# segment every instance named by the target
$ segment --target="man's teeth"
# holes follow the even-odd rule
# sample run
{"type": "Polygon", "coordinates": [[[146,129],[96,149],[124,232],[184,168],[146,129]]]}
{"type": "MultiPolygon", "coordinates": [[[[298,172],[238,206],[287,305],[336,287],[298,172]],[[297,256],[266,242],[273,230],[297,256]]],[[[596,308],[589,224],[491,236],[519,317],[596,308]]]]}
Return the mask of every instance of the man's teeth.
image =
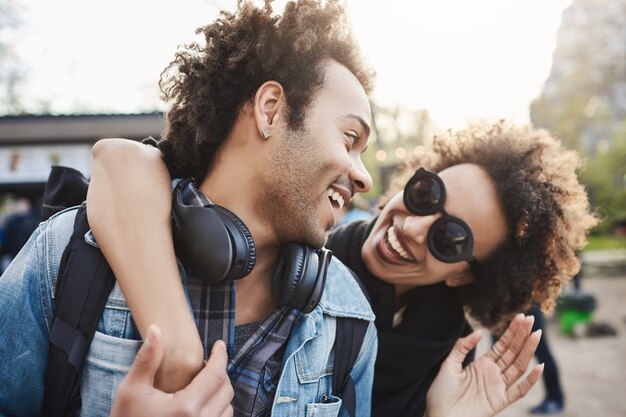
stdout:
{"type": "Polygon", "coordinates": [[[331,189],[328,189],[328,194],[329,198],[330,198],[337,203],[339,209],[343,208],[344,204],[345,204],[344,199],[338,192],[331,189]]]}
{"type": "Polygon", "coordinates": [[[415,261],[404,249],[399,242],[395,233],[394,227],[393,226],[388,229],[387,234],[387,239],[391,246],[394,251],[404,259],[410,261],[415,261]]]}

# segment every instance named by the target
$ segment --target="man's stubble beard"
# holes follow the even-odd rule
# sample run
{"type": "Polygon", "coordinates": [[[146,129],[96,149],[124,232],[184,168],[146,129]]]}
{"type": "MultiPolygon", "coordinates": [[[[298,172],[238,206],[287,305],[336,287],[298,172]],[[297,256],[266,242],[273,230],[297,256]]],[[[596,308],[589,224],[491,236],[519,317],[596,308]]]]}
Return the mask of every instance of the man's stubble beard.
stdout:
{"type": "Polygon", "coordinates": [[[289,242],[299,242],[315,247],[322,247],[326,240],[326,233],[320,225],[318,209],[320,202],[320,183],[315,181],[322,181],[324,168],[319,161],[320,150],[315,148],[315,140],[306,129],[299,130],[290,130],[282,144],[277,149],[276,154],[272,160],[272,166],[268,167],[261,182],[261,195],[256,208],[263,218],[274,230],[281,244],[289,242]]]}

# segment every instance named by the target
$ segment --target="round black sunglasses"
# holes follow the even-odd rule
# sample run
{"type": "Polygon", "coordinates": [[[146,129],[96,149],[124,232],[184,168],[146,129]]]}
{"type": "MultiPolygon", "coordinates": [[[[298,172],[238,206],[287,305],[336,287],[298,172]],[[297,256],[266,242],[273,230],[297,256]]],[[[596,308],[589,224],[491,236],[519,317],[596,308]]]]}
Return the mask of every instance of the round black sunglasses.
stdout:
{"type": "Polygon", "coordinates": [[[427,246],[434,257],[440,261],[446,263],[468,262],[473,273],[477,272],[479,265],[477,260],[473,254],[473,248],[474,240],[472,231],[468,224],[459,218],[447,214],[444,208],[446,194],[444,183],[437,174],[422,167],[418,169],[407,183],[404,189],[403,199],[406,207],[412,214],[419,216],[431,215],[439,212],[443,215],[433,223],[428,231],[427,246]]]}

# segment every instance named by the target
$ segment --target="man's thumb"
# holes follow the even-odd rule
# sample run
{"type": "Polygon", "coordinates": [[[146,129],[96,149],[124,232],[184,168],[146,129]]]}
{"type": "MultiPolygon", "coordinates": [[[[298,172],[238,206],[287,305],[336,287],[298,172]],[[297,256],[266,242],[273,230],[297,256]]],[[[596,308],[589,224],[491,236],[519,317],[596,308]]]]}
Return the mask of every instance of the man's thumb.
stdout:
{"type": "Polygon", "coordinates": [[[212,368],[214,371],[223,372],[225,373],[228,361],[228,357],[225,344],[222,340],[218,340],[213,345],[209,359],[205,366],[212,368]]]}
{"type": "Polygon", "coordinates": [[[159,367],[164,355],[164,351],[162,343],[161,334],[159,327],[153,324],[149,326],[147,334],[141,347],[138,352],[132,365],[126,377],[127,381],[135,383],[139,382],[146,383],[153,387],[155,375],[159,367]]]}

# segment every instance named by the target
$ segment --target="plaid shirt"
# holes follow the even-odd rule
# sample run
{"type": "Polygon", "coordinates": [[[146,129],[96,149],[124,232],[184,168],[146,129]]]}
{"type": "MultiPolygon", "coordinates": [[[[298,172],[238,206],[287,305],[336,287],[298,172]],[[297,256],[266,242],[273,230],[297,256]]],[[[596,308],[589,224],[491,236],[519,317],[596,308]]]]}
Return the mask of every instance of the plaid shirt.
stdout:
{"type": "MultiPolygon", "coordinates": [[[[197,277],[188,276],[186,282],[188,297],[203,345],[206,360],[214,342],[221,339],[226,342],[229,355],[228,373],[234,390],[233,408],[235,416],[258,416],[269,415],[280,372],[284,347],[289,338],[294,322],[298,315],[298,309],[277,308],[262,323],[251,338],[247,340],[238,352],[234,352],[235,312],[236,289],[235,280],[227,280],[211,285],[205,283],[197,277]]],[[[212,204],[191,181],[183,190],[183,200],[185,204],[207,206],[212,204]]]]}

